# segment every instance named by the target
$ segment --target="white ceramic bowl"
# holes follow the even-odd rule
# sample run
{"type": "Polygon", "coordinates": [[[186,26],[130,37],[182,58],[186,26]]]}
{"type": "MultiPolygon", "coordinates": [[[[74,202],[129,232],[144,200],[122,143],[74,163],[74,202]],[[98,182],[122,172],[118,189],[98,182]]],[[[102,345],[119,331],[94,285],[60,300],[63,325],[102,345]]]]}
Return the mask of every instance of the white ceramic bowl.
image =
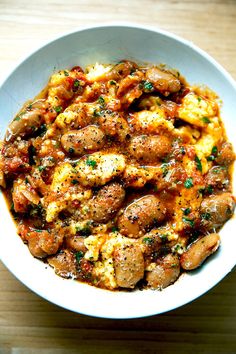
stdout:
{"type": "MultiPolygon", "coordinates": [[[[192,44],[176,36],[157,29],[132,25],[107,25],[87,28],[63,36],[45,45],[22,61],[8,77],[0,88],[0,120],[2,137],[9,122],[25,101],[35,96],[46,84],[49,77],[53,71],[78,65],[83,67],[96,61],[106,63],[118,61],[124,58],[139,61],[158,63],[166,63],[171,67],[176,68],[186,77],[189,83],[196,84],[204,83],[214,90],[223,99],[222,117],[224,121],[229,139],[235,144],[236,122],[235,118],[236,106],[236,86],[234,81],[226,71],[213,59],[207,54],[192,44]]],[[[149,290],[130,292],[112,292],[95,288],[72,280],[65,280],[55,275],[53,270],[42,262],[32,257],[27,248],[16,233],[14,224],[10,216],[2,195],[0,195],[1,224],[0,241],[0,255],[3,262],[18,279],[37,294],[50,301],[65,308],[79,313],[106,318],[133,318],[158,314],[174,309],[195,299],[207,291],[220,281],[235,265],[236,231],[236,218],[231,219],[220,232],[222,243],[219,252],[197,271],[185,274],[175,283],[161,292],[149,290]]]]}

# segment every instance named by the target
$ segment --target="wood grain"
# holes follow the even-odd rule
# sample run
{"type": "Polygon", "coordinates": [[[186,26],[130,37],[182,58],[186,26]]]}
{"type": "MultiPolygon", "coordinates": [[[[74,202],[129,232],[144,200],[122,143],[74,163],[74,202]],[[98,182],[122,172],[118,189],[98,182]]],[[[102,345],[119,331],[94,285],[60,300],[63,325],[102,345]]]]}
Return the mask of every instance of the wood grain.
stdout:
{"type": "MultiPolygon", "coordinates": [[[[121,354],[132,353],[156,353],[160,354],[179,353],[204,353],[209,354],[213,353],[232,354],[236,352],[236,273],[232,272],[216,287],[196,301],[172,312],[157,316],[135,320],[113,320],[99,319],[72,313],[47,302],[30,291],[12,276],[4,266],[0,263],[0,354],[28,354],[99,353],[117,353],[121,354]]],[[[0,41],[1,45],[0,58],[0,81],[17,61],[38,46],[64,32],[74,30],[80,26],[117,21],[129,21],[156,26],[179,35],[193,42],[217,59],[236,79],[236,0],[227,0],[191,1],[119,0],[118,2],[106,0],[72,0],[68,1],[56,0],[0,0],[0,41]]]]}

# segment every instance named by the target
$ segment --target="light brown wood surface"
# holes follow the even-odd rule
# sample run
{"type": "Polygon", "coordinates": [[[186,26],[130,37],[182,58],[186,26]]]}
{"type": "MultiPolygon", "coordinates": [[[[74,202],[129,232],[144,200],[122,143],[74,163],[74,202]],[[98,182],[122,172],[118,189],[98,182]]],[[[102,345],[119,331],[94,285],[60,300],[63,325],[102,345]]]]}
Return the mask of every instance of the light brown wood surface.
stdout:
{"type": "MultiPolygon", "coordinates": [[[[218,285],[208,293],[192,303],[169,313],[148,318],[131,320],[109,320],[92,318],[67,311],[47,302],[30,291],[10,274],[11,273],[0,263],[0,354],[20,354],[111,353],[157,353],[161,354],[178,353],[215,353],[230,354],[236,353],[236,273],[232,272],[218,285]]],[[[71,1],[53,0],[0,0],[0,81],[15,63],[30,51],[47,41],[66,31],[74,30],[80,26],[113,21],[132,21],[143,24],[153,25],[172,32],[192,41],[210,54],[217,60],[236,78],[236,0],[181,1],[129,0],[110,1],[106,0],[75,0],[71,1]]]]}

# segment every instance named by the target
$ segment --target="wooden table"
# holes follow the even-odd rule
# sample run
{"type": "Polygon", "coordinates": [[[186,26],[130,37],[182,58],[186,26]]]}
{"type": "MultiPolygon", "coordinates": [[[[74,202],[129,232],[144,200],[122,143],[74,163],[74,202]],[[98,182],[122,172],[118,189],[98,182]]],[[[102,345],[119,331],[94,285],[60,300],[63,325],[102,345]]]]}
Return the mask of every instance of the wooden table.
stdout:
{"type": "MultiPolygon", "coordinates": [[[[112,320],[98,319],[72,313],[47,302],[30,291],[12,276],[1,263],[0,268],[0,354],[20,354],[103,353],[117,353],[121,354],[132,353],[157,353],[161,354],[176,353],[220,353],[225,354],[236,353],[236,273],[231,273],[218,285],[208,293],[193,303],[166,314],[149,318],[130,320],[112,320]]],[[[73,30],[82,25],[123,20],[153,25],[180,35],[196,44],[213,56],[236,78],[236,0],[223,0],[173,1],[161,0],[120,0],[116,2],[111,0],[73,0],[69,1],[55,0],[0,0],[0,79],[4,77],[9,69],[23,56],[38,46],[64,32],[73,30]]]]}

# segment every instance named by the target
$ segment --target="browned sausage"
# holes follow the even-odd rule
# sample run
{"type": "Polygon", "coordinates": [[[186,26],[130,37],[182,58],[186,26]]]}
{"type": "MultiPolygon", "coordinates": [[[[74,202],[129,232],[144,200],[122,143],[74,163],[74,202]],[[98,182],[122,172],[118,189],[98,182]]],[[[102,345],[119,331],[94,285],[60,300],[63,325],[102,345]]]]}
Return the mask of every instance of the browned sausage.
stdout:
{"type": "Polygon", "coordinates": [[[101,188],[98,193],[91,201],[88,206],[89,206],[89,214],[92,219],[97,222],[105,222],[109,220],[114,213],[118,211],[122,204],[124,200],[125,196],[125,191],[123,187],[119,184],[114,182],[101,188]]]}
{"type": "Polygon", "coordinates": [[[64,149],[69,153],[79,156],[85,153],[90,152],[96,151],[100,149],[104,146],[105,141],[105,137],[102,131],[97,127],[91,125],[79,130],[73,130],[69,131],[63,135],[61,139],[61,143],[64,149]]]}
{"type": "Polygon", "coordinates": [[[208,172],[205,178],[206,184],[219,189],[226,188],[229,184],[229,175],[228,171],[225,167],[221,166],[213,166],[208,172]]]}
{"type": "Polygon", "coordinates": [[[72,278],[76,277],[77,273],[76,266],[76,261],[74,256],[72,252],[68,250],[62,250],[57,255],[48,258],[48,262],[54,269],[56,274],[60,275],[61,277],[68,278],[72,277],[72,278]]]}
{"type": "Polygon", "coordinates": [[[138,281],[143,278],[144,274],[144,259],[141,250],[139,246],[134,244],[126,245],[122,247],[118,248],[114,251],[114,263],[116,280],[118,286],[125,288],[134,288],[138,281]]]}
{"type": "Polygon", "coordinates": [[[76,236],[73,236],[66,238],[66,246],[70,249],[74,250],[78,252],[80,251],[85,252],[87,251],[87,249],[84,243],[85,238],[84,237],[75,235],[76,236]]]}
{"type": "Polygon", "coordinates": [[[222,146],[217,157],[216,156],[216,161],[218,164],[227,166],[231,164],[235,159],[235,154],[233,150],[232,144],[228,142],[225,142],[222,146]]]}
{"type": "Polygon", "coordinates": [[[136,63],[132,62],[133,61],[124,60],[114,66],[111,70],[111,71],[106,74],[106,79],[109,80],[118,80],[130,74],[132,71],[137,69],[138,67],[136,63]]]}
{"type": "Polygon", "coordinates": [[[136,159],[141,160],[147,162],[154,162],[157,160],[161,159],[167,155],[171,150],[171,143],[170,139],[165,136],[157,136],[140,135],[142,136],[137,136],[131,139],[131,140],[129,148],[130,152],[136,159]]]}
{"type": "Polygon", "coordinates": [[[44,258],[45,256],[55,254],[58,250],[62,242],[63,237],[58,236],[53,233],[51,233],[46,230],[36,230],[38,231],[34,231],[28,232],[27,237],[28,245],[29,249],[33,256],[37,257],[38,258],[44,258]]]}
{"type": "Polygon", "coordinates": [[[235,207],[235,201],[233,196],[229,193],[224,193],[217,195],[206,198],[202,201],[200,209],[200,214],[202,218],[202,223],[205,228],[209,231],[213,230],[213,231],[218,229],[223,226],[224,223],[229,219],[230,219],[233,214],[235,207]]]}
{"type": "Polygon", "coordinates": [[[179,80],[172,74],[168,72],[160,70],[160,69],[156,67],[151,67],[153,68],[148,69],[146,73],[146,76],[147,80],[151,82],[154,86],[156,90],[166,95],[170,93],[178,92],[181,88],[181,84],[179,80]]]}
{"type": "Polygon", "coordinates": [[[172,283],[176,281],[179,276],[180,270],[179,260],[177,255],[175,255],[169,254],[161,260],[160,260],[152,271],[148,271],[146,277],[147,282],[149,287],[153,289],[158,289],[160,290],[167,287],[168,286],[172,283]]]}
{"type": "Polygon", "coordinates": [[[218,248],[220,244],[220,238],[218,234],[214,233],[207,235],[199,239],[195,242],[191,244],[187,250],[181,255],[180,262],[182,268],[186,270],[191,270],[196,268],[200,266],[205,260],[208,257],[215,252],[218,248]]]}
{"type": "Polygon", "coordinates": [[[137,238],[141,237],[145,232],[147,228],[157,223],[160,223],[164,218],[166,213],[166,209],[162,202],[156,197],[152,195],[147,195],[129,204],[126,208],[123,214],[119,217],[118,222],[118,226],[121,233],[125,235],[130,237],[137,238]]]}
{"type": "Polygon", "coordinates": [[[44,115],[48,106],[47,102],[43,99],[39,99],[34,102],[27,107],[16,116],[10,124],[7,130],[6,137],[5,136],[6,141],[13,140],[19,136],[23,137],[30,134],[34,132],[41,126],[44,121],[44,115]]]}

